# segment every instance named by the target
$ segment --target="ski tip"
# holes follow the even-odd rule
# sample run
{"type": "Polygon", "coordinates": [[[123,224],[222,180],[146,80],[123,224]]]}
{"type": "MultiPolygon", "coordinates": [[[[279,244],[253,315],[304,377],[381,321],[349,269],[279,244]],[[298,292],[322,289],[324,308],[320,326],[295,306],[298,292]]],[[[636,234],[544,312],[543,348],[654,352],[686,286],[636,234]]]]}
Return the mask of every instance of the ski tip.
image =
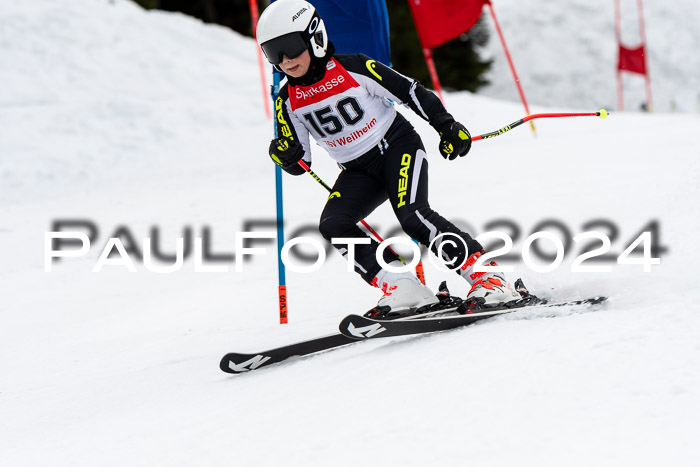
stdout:
{"type": "Polygon", "coordinates": [[[219,368],[224,372],[230,374],[237,374],[236,372],[231,370],[229,367],[229,362],[230,360],[228,354],[223,357],[222,358],[219,364],[219,368]]]}
{"type": "Polygon", "coordinates": [[[269,356],[262,354],[250,354],[228,353],[221,360],[219,367],[223,372],[231,374],[238,374],[245,373],[276,361],[269,356]]]}
{"type": "Polygon", "coordinates": [[[605,119],[608,115],[608,111],[607,110],[603,108],[598,111],[598,115],[601,119],[605,119]]]}
{"type": "Polygon", "coordinates": [[[354,339],[361,340],[373,337],[385,331],[381,321],[358,315],[351,314],[345,317],[339,324],[339,331],[347,337],[354,339]]]}

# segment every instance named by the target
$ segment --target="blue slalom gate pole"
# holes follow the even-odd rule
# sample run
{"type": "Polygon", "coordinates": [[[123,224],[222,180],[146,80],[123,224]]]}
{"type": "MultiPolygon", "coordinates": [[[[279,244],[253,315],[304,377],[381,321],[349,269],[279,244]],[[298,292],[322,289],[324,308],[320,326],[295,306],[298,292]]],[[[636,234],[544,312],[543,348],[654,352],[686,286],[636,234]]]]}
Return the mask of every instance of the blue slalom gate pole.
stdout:
{"type": "MultiPolygon", "coordinates": [[[[284,243],[284,220],[283,197],[282,171],[280,167],[275,164],[276,203],[277,244],[278,264],[278,286],[279,312],[280,324],[284,324],[288,322],[288,315],[285,266],[282,260],[281,253],[284,243]]],[[[274,107],[279,93],[280,83],[282,79],[281,72],[273,70],[273,82],[271,92],[273,103],[273,118],[276,118],[276,112],[274,107]]],[[[274,137],[278,137],[276,127],[273,123],[274,130],[274,137]]]]}

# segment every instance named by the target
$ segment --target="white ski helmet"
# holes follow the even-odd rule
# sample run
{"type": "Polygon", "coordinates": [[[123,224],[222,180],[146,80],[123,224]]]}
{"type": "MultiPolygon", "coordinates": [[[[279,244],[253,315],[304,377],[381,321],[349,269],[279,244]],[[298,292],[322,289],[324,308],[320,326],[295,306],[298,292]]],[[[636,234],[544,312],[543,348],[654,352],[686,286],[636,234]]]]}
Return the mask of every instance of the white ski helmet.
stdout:
{"type": "Polygon", "coordinates": [[[293,59],[308,49],[314,57],[321,58],[325,56],[328,48],[328,38],[324,23],[314,6],[308,2],[299,0],[276,0],[263,11],[257,25],[257,41],[270,63],[274,65],[281,63],[284,55],[293,59]]]}

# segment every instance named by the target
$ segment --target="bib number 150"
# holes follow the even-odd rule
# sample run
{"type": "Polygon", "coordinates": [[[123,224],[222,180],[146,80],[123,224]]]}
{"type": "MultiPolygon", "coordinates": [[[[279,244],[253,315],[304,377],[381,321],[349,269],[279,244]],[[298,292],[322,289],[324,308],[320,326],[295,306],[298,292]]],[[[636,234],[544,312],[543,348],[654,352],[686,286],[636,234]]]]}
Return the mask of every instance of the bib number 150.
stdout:
{"type": "Polygon", "coordinates": [[[345,125],[351,126],[359,122],[364,115],[364,111],[354,97],[347,97],[338,101],[334,109],[330,105],[302,115],[308,121],[318,136],[323,137],[336,134],[342,131],[345,125]]]}

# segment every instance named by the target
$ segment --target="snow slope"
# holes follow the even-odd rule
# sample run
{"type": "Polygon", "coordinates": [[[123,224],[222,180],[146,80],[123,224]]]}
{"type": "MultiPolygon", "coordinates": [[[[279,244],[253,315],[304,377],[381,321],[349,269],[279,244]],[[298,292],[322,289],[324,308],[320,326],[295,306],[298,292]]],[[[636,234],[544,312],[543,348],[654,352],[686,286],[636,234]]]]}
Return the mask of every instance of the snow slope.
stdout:
{"type": "MultiPolygon", "coordinates": [[[[543,220],[556,219],[576,236],[593,220],[606,219],[619,231],[610,250],[618,255],[648,223],[656,219],[665,251],[650,273],[635,265],[615,265],[608,273],[574,273],[569,270],[579,245],[554,272],[539,274],[518,261],[512,277],[522,277],[538,295],[566,298],[605,294],[612,298],[607,308],[590,314],[560,310],[555,318],[524,312],[438,335],[367,342],[234,378],[218,370],[218,359],[228,351],[252,352],[334,331],[343,315],[369,308],[379,296],[350,272],[335,252],[317,273],[288,273],[290,324],[279,326],[276,305],[276,261],[273,244],[237,272],[231,259],[205,265],[227,267],[229,272],[197,273],[191,256],[178,272],[158,275],[134,258],[135,272],[107,264],[99,274],[91,272],[109,237],[120,231],[125,243],[142,251],[145,237],[159,237],[161,251],[173,253],[177,236],[211,234],[213,254],[233,254],[237,231],[269,229],[245,223],[274,219],[274,172],[266,154],[271,125],[262,112],[253,41],[180,15],[144,11],[127,1],[80,0],[0,2],[0,319],[0,465],[6,465],[419,465],[698,465],[700,453],[695,437],[700,410],[699,295],[692,269],[700,258],[696,237],[700,153],[694,139],[700,120],[695,114],[614,114],[604,121],[592,118],[537,121],[538,138],[525,125],[493,140],[476,143],[468,157],[451,163],[438,158],[436,134],[416,117],[404,111],[423,135],[431,162],[432,202],[437,210],[482,234],[494,220],[509,219],[521,230],[513,249],[520,254],[525,237],[543,220]],[[56,220],[90,221],[99,229],[87,256],[54,262],[52,272],[44,272],[44,237],[56,220]]],[[[494,130],[523,116],[518,103],[461,93],[447,94],[447,107],[476,134],[494,130]]],[[[327,194],[309,177],[284,177],[287,233],[315,224],[327,194]]],[[[465,294],[467,285],[425,263],[430,287],[447,278],[454,293],[465,294]]],[[[329,184],[338,173],[335,165],[318,149],[313,168],[329,184]]],[[[397,227],[385,205],[367,220],[383,234],[397,227]]],[[[533,111],[598,109],[563,100],[552,108],[533,103],[533,111]]]]}

